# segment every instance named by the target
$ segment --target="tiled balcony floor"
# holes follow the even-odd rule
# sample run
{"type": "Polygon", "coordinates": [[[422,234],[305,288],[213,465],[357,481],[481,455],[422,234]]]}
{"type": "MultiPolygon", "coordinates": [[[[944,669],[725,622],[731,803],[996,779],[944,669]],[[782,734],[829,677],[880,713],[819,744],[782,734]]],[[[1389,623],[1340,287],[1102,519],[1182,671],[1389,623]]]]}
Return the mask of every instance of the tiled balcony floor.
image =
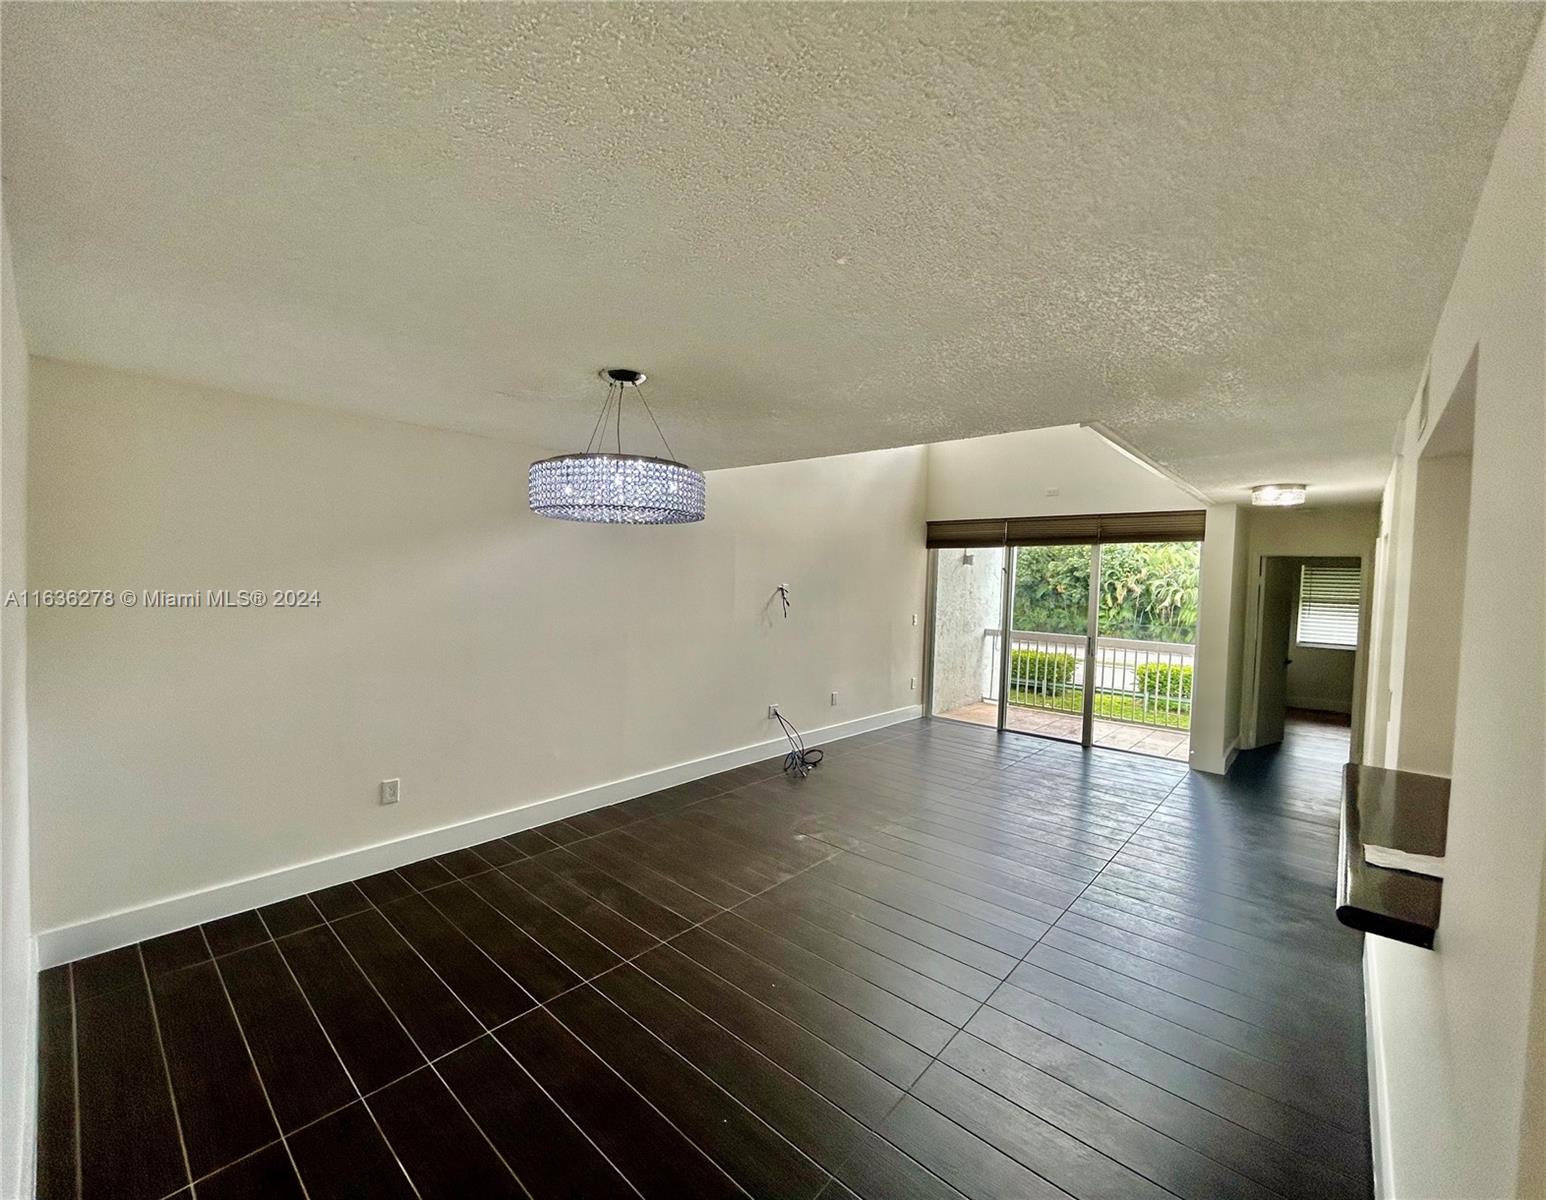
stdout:
{"type": "MultiPolygon", "coordinates": [[[[1187,730],[1149,728],[1096,718],[1094,744],[1102,747],[1129,751],[1184,762],[1189,759],[1189,735],[1187,730]]],[[[1014,731],[1037,734],[1076,742],[1080,740],[1081,718],[1077,715],[1012,706],[1008,710],[1008,728],[1014,731]]],[[[997,704],[985,701],[937,714],[945,718],[994,727],[997,720],[997,704]]]]}

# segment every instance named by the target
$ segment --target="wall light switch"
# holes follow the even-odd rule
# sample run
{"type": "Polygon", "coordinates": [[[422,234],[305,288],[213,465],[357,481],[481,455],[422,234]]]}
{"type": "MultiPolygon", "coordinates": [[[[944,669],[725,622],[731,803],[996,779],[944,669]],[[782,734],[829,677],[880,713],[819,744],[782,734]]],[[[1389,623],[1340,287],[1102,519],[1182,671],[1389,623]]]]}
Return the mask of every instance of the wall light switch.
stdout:
{"type": "Polygon", "coordinates": [[[380,785],[380,804],[385,805],[398,804],[400,797],[400,779],[395,778],[382,781],[380,785]]]}
{"type": "Polygon", "coordinates": [[[910,685],[909,683],[910,690],[916,690],[917,681],[915,677],[910,677],[910,685]]]}
{"type": "Polygon", "coordinates": [[[833,706],[837,706],[839,702],[839,695],[837,691],[832,691],[830,694],[830,704],[833,706]]]}

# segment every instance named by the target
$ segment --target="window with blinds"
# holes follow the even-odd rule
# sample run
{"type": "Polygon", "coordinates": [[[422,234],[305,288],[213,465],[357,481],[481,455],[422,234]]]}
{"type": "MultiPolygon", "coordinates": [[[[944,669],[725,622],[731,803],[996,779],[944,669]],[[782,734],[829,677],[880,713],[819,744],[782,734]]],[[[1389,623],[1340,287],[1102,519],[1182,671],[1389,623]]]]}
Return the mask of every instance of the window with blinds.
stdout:
{"type": "Polygon", "coordinates": [[[1361,571],[1358,565],[1319,565],[1306,563],[1302,566],[1299,596],[1297,643],[1304,646],[1346,649],[1357,648],[1361,591],[1361,571]]]}

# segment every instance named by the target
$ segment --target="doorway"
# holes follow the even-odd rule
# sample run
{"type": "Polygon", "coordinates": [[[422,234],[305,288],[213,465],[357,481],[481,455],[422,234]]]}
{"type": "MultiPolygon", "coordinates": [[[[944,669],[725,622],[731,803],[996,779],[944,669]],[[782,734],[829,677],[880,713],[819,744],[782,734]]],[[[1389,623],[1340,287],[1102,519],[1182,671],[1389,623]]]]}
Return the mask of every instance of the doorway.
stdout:
{"type": "Polygon", "coordinates": [[[930,708],[933,715],[1007,731],[1188,761],[1200,553],[1200,542],[1162,541],[1016,545],[933,551],[930,708]]]}
{"type": "Polygon", "coordinates": [[[1254,643],[1252,653],[1252,681],[1248,700],[1249,734],[1241,740],[1244,749],[1283,743],[1289,713],[1314,714],[1332,722],[1349,720],[1354,710],[1359,649],[1362,635],[1363,561],[1357,557],[1268,556],[1259,558],[1254,643]]]}

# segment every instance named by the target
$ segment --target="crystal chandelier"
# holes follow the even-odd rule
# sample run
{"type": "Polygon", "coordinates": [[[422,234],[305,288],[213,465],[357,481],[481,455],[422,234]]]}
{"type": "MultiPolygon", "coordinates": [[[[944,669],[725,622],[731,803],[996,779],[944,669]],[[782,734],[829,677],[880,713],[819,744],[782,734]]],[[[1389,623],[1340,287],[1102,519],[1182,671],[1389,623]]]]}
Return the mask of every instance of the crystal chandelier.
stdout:
{"type": "Polygon", "coordinates": [[[639,387],[647,377],[639,371],[616,368],[600,372],[608,384],[607,397],[584,452],[534,461],[529,468],[529,507],[538,516],[581,522],[621,524],[679,524],[704,520],[706,488],[702,473],[676,460],[639,387]],[[629,386],[643,406],[669,457],[663,458],[623,453],[621,432],[623,397],[629,386]],[[610,426],[614,433],[615,451],[605,450],[610,426]]]}

